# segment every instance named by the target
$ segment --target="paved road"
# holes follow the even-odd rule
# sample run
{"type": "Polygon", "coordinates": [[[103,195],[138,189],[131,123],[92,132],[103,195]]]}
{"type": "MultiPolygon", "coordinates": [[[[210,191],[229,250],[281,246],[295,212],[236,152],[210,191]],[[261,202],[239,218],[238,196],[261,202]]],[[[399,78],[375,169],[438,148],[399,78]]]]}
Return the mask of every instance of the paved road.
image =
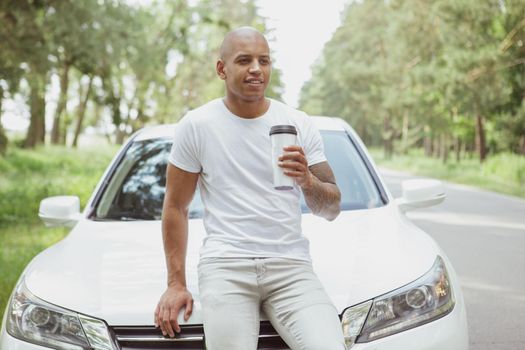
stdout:
{"type": "MultiPolygon", "coordinates": [[[[430,234],[445,251],[451,260],[460,278],[467,307],[470,341],[470,350],[525,350],[525,200],[493,193],[455,184],[445,183],[447,197],[445,202],[435,207],[408,213],[409,217],[420,227],[430,234]]],[[[401,181],[413,177],[381,168],[382,174],[395,198],[401,195],[401,181]]]]}

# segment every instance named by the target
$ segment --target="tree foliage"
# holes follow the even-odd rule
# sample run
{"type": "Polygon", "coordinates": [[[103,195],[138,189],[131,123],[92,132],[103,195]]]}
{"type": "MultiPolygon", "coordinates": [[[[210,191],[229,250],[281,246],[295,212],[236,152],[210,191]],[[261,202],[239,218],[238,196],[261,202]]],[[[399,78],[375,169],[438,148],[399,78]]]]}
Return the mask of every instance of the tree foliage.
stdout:
{"type": "MultiPolygon", "coordinates": [[[[30,126],[24,144],[29,148],[45,142],[45,130],[49,131],[51,143],[77,143],[80,134],[88,124],[106,129],[107,137],[118,143],[135,130],[149,123],[175,122],[188,110],[223,94],[223,85],[215,73],[215,61],[222,38],[230,30],[241,25],[250,25],[266,32],[265,19],[259,16],[255,0],[208,0],[194,3],[186,0],[154,0],[143,6],[132,1],[109,0],[87,1],[65,0],[8,0],[0,2],[0,101],[17,93],[25,97],[31,114],[30,126]],[[60,92],[55,105],[47,99],[52,88],[60,92]],[[56,105],[51,112],[53,124],[45,126],[46,109],[56,105]],[[53,80],[60,83],[52,85],[53,80]]],[[[270,95],[279,99],[282,86],[277,70],[269,88],[270,95]]],[[[0,140],[4,134],[0,124],[0,140]]]]}
{"type": "Polygon", "coordinates": [[[454,150],[459,160],[461,154],[476,151],[482,161],[488,152],[509,151],[525,153],[525,14],[525,2],[521,0],[364,0],[348,4],[342,16],[342,23],[326,46],[313,71],[312,79],[303,86],[300,105],[308,112],[314,114],[337,115],[347,119],[369,144],[382,144],[387,155],[418,145],[424,146],[428,155],[435,154],[447,160],[450,151],[454,150]]]}

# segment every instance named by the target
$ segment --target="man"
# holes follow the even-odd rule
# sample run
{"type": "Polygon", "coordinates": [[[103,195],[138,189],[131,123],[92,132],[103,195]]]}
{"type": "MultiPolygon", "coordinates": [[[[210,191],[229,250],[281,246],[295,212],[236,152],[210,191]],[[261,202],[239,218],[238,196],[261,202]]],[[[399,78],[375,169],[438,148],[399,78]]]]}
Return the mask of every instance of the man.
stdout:
{"type": "Polygon", "coordinates": [[[207,233],[201,249],[198,273],[206,346],[210,350],[253,350],[257,348],[260,310],[264,310],[272,324],[291,349],[326,350],[345,350],[343,336],[337,312],[312,269],[307,239],[301,234],[300,190],[313,214],[332,220],[339,214],[340,194],[331,169],[324,156],[321,138],[308,116],[279,102],[264,97],[271,74],[270,51],[265,37],[252,27],[242,27],[227,34],[222,44],[216,70],[219,77],[225,81],[226,95],[224,99],[217,99],[187,114],[178,124],[168,167],[162,224],[169,283],[155,310],[155,324],[160,327],[164,335],[174,336],[174,332],[181,332],[176,316],[185,308],[184,319],[188,321],[193,305],[192,296],[186,287],[185,260],[188,230],[188,208],[198,182],[204,206],[204,223],[207,233]],[[269,131],[272,125],[293,124],[298,132],[299,145],[285,148],[279,162],[285,173],[295,179],[296,186],[290,192],[273,189],[269,131]]]}

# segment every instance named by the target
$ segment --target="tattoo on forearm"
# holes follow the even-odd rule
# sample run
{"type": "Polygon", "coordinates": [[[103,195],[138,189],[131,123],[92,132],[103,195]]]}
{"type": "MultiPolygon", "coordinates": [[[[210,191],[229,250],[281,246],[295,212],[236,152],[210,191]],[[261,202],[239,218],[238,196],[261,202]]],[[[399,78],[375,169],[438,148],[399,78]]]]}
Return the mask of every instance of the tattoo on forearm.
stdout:
{"type": "Polygon", "coordinates": [[[340,211],[340,201],[341,197],[340,192],[336,184],[334,175],[330,167],[327,162],[322,162],[309,167],[310,171],[314,176],[314,185],[310,188],[303,191],[307,205],[315,215],[321,216],[329,220],[335,219],[340,211]]]}

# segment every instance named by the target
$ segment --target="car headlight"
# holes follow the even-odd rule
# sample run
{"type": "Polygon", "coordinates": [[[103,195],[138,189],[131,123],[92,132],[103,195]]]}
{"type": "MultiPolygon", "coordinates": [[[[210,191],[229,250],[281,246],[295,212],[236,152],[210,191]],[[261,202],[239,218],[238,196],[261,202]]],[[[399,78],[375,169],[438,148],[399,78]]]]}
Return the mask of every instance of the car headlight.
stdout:
{"type": "Polygon", "coordinates": [[[22,279],[16,288],[11,299],[8,311],[6,329],[11,336],[32,343],[61,350],[83,350],[87,349],[104,350],[114,350],[106,325],[103,321],[84,316],[56,306],[39,299],[30,292],[22,279]]]}
{"type": "Polygon", "coordinates": [[[451,312],[455,305],[455,301],[451,288],[449,277],[442,258],[438,256],[430,270],[420,278],[405,286],[371,301],[354,306],[345,310],[342,316],[342,327],[348,349],[355,343],[363,343],[372,341],[428,323],[444,316],[451,312]]]}

